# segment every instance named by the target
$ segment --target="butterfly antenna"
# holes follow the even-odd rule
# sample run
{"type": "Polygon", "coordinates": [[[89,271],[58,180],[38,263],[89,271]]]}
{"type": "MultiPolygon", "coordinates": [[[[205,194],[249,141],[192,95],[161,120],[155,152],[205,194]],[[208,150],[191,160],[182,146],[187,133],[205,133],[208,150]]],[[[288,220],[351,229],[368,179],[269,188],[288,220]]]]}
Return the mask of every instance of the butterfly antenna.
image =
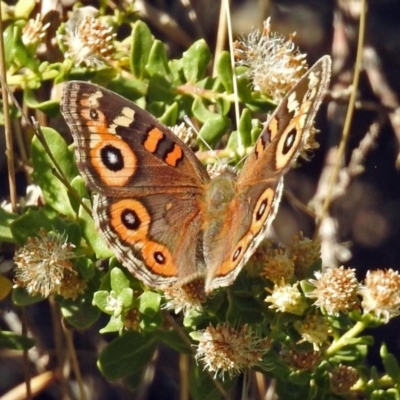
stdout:
{"type": "Polygon", "coordinates": [[[191,128],[198,138],[205,146],[210,152],[211,153],[213,157],[215,157],[221,167],[223,164],[220,158],[218,157],[217,153],[199,133],[199,132],[193,124],[189,117],[185,114],[183,118],[186,124],[191,128]]]}
{"type": "Polygon", "coordinates": [[[248,156],[248,154],[246,154],[237,162],[235,167],[236,167],[242,163],[244,163],[244,162],[248,156]]]}

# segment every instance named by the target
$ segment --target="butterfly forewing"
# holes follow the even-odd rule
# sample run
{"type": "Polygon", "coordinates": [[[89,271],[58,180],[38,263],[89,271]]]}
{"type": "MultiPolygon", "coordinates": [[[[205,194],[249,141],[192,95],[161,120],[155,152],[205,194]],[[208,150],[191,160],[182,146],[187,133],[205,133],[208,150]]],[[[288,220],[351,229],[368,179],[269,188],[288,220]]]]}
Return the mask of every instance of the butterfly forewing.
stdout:
{"type": "Polygon", "coordinates": [[[188,190],[197,191],[209,178],[203,166],[191,150],[166,127],[144,110],[120,96],[96,85],[75,81],[66,83],[61,104],[61,110],[72,132],[76,149],[76,158],[79,169],[90,187],[100,193],[104,192],[119,196],[125,196],[137,193],[143,195],[151,193],[158,187],[158,192],[163,190],[167,192],[181,191],[185,185],[188,190]],[[151,175],[155,179],[148,179],[151,175]]]}

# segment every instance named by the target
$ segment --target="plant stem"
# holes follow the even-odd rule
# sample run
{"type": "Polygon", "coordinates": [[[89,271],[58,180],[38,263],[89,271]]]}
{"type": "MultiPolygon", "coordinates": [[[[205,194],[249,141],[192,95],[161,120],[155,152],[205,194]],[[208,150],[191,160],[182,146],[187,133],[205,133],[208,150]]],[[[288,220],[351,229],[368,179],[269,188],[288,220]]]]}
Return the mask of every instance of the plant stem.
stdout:
{"type": "Polygon", "coordinates": [[[366,327],[365,323],[361,321],[358,321],[355,325],[344,334],[336,341],[333,342],[326,352],[326,356],[328,357],[332,356],[343,347],[347,345],[348,345],[348,340],[357,337],[366,327]]]}

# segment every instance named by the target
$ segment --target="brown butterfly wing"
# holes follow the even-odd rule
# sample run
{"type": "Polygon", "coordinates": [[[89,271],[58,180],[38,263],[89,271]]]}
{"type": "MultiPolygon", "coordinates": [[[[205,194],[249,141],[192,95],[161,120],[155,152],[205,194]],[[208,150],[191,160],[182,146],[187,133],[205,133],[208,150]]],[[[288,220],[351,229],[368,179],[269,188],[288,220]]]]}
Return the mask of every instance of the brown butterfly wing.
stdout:
{"type": "MultiPolygon", "coordinates": [[[[229,229],[232,233],[218,245],[218,254],[210,258],[214,261],[210,264],[205,287],[209,292],[214,288],[231,284],[243,266],[254,252],[261,240],[265,238],[267,229],[276,214],[283,187],[283,176],[294,163],[307,140],[316,113],[327,90],[329,84],[331,61],[329,56],[324,56],[311,68],[307,72],[285,97],[270,118],[257,141],[253,150],[246,161],[236,183],[237,194],[234,200],[235,205],[231,212],[237,212],[239,217],[232,217],[229,229]]],[[[206,241],[209,235],[205,234],[206,241]]],[[[207,246],[212,248],[211,244],[207,246]]]]}
{"type": "Polygon", "coordinates": [[[204,184],[209,181],[209,176],[193,152],[166,127],[149,114],[129,101],[110,91],[88,83],[72,81],[66,84],[61,105],[61,110],[72,132],[76,148],[77,164],[87,184],[99,194],[95,199],[93,212],[97,224],[109,246],[114,250],[117,257],[136,276],[151,286],[158,287],[184,282],[204,273],[204,261],[198,248],[202,235],[202,222],[201,206],[204,195],[204,184]]]}
{"type": "Polygon", "coordinates": [[[65,85],[61,106],[61,111],[71,130],[76,148],[76,161],[81,172],[90,187],[98,193],[105,191],[108,195],[114,193],[116,197],[126,196],[127,193],[137,195],[158,192],[159,187],[172,191],[188,189],[199,192],[203,183],[209,180],[208,174],[193,152],[166,127],[150,114],[123,97],[96,85],[84,82],[72,81],[65,85]]]}
{"type": "Polygon", "coordinates": [[[180,193],[168,194],[149,195],[144,198],[111,198],[99,194],[95,198],[93,211],[97,225],[106,241],[117,257],[136,277],[152,287],[159,288],[176,284],[183,284],[205,274],[205,264],[199,249],[201,235],[202,219],[196,199],[191,196],[180,193]]]}

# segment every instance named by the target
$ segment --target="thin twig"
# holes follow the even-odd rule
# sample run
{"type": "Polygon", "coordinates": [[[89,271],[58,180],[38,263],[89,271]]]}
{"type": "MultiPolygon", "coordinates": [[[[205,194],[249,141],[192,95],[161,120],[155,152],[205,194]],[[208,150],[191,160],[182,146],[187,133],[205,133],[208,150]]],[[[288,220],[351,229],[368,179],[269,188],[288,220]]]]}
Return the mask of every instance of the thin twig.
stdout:
{"type": "MultiPolygon", "coordinates": [[[[28,350],[24,348],[23,353],[23,366],[25,378],[26,394],[26,400],[31,400],[32,398],[31,376],[29,362],[28,350]]],[[[27,337],[28,333],[27,324],[26,309],[25,307],[21,307],[21,314],[22,332],[22,336],[27,337]]]]}
{"type": "Polygon", "coordinates": [[[357,92],[362,65],[363,50],[365,33],[366,13],[366,0],[362,0],[360,4],[361,10],[360,15],[359,32],[358,37],[357,54],[354,73],[350,98],[345,121],[343,129],[342,136],[336,156],[336,162],[333,169],[326,195],[317,223],[316,232],[317,235],[321,225],[321,224],[327,213],[332,201],[332,195],[334,187],[337,182],[341,163],[347,144],[350,132],[350,127],[355,107],[357,92]]]}
{"type": "Polygon", "coordinates": [[[39,124],[35,121],[33,124],[35,128],[35,132],[37,137],[54,165],[52,172],[66,187],[74,197],[78,200],[80,204],[89,215],[91,214],[91,211],[83,201],[74,188],[73,188],[68,179],[65,175],[61,167],[58,163],[51,150],[47,143],[47,142],[39,124]]]}
{"type": "Polygon", "coordinates": [[[42,131],[40,124],[36,121],[34,119],[31,121],[21,107],[16,99],[14,95],[0,74],[0,81],[15,105],[28,124],[31,126],[36,136],[40,142],[54,165],[52,172],[66,187],[70,191],[71,195],[75,198],[88,214],[91,214],[91,211],[83,201],[81,197],[71,185],[69,180],[65,175],[61,167],[54,156],[50,148],[42,131]]]}
{"type": "Polygon", "coordinates": [[[87,398],[83,382],[83,380],[78,361],[72,337],[72,331],[64,325],[63,326],[64,333],[66,340],[68,352],[70,358],[72,369],[75,375],[79,390],[79,400],[86,400],[87,398]]]}
{"type": "Polygon", "coordinates": [[[285,188],[284,191],[284,196],[296,207],[315,220],[316,216],[316,215],[310,208],[305,205],[299,200],[296,197],[289,189],[285,188]]]}
{"type": "Polygon", "coordinates": [[[227,32],[227,28],[226,7],[225,0],[222,0],[220,6],[219,18],[218,25],[217,34],[215,47],[213,67],[212,76],[216,76],[217,72],[217,61],[221,53],[224,49],[226,40],[227,32]]]}
{"type": "Polygon", "coordinates": [[[179,364],[180,386],[180,400],[189,400],[190,398],[189,381],[188,376],[188,372],[190,368],[190,359],[188,355],[186,354],[180,354],[179,357],[179,364]]]}
{"type": "MultiPolygon", "coordinates": [[[[12,129],[10,115],[10,111],[9,107],[8,98],[6,86],[6,73],[5,56],[4,47],[3,34],[1,34],[0,41],[0,76],[4,78],[4,82],[2,84],[2,91],[3,105],[4,121],[6,144],[6,151],[8,171],[9,186],[11,206],[13,212],[17,212],[17,199],[15,175],[14,156],[12,134],[12,129]]],[[[0,32],[4,32],[2,17],[1,6],[0,9],[0,32]]]]}
{"type": "Polygon", "coordinates": [[[53,297],[49,297],[49,303],[52,323],[53,331],[53,335],[55,347],[55,354],[57,362],[57,374],[59,378],[60,396],[61,399],[67,398],[68,389],[67,384],[65,377],[64,371],[65,359],[65,349],[63,332],[61,326],[61,317],[59,309],[59,306],[56,302],[53,297]]]}

